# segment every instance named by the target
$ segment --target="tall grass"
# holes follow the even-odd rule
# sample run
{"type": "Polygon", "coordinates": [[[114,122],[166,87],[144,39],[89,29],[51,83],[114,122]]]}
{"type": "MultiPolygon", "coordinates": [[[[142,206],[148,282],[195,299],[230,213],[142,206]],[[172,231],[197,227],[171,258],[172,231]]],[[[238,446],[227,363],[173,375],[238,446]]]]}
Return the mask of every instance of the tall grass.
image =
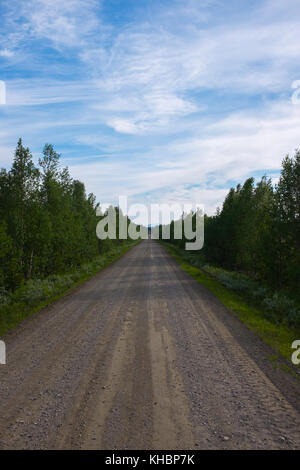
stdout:
{"type": "Polygon", "coordinates": [[[113,261],[118,258],[137,242],[128,241],[119,245],[111,246],[109,251],[95,258],[92,262],[86,263],[71,273],[51,275],[44,279],[31,279],[22,285],[12,293],[6,291],[0,287],[0,335],[2,335],[25,318],[53,301],[66,293],[72,288],[88,279],[113,261]]]}
{"type": "Polygon", "coordinates": [[[178,254],[183,259],[192,266],[201,269],[219,282],[228,289],[243,294],[251,301],[263,309],[265,317],[277,324],[287,324],[293,327],[300,328],[300,307],[298,303],[284,292],[274,291],[262,285],[258,281],[240,273],[230,271],[217,267],[206,264],[201,255],[196,255],[172,246],[172,250],[178,254]]]}

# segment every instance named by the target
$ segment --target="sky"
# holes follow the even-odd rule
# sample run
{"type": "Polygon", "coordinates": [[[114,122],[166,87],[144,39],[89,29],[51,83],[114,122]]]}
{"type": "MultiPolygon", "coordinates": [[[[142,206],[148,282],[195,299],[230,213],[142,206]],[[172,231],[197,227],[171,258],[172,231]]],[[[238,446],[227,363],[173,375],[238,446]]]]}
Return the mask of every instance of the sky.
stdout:
{"type": "Polygon", "coordinates": [[[88,193],[93,192],[101,203],[117,203],[119,195],[127,195],[130,203],[154,203],[195,202],[204,206],[207,213],[213,214],[231,187],[251,176],[258,178],[267,173],[276,183],[284,155],[293,153],[300,144],[300,0],[136,0],[0,0],[0,80],[6,86],[6,102],[0,105],[0,167],[10,168],[18,138],[22,137],[24,145],[29,147],[36,162],[45,143],[51,143],[61,155],[61,164],[69,167],[72,176],[84,182],[88,193]]]}

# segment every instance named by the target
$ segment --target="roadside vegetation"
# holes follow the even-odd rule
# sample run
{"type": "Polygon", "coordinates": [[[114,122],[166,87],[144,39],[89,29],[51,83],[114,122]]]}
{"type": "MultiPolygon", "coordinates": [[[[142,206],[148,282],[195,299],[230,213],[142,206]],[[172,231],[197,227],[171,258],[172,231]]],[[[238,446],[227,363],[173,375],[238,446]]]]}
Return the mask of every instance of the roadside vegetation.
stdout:
{"type": "MultiPolygon", "coordinates": [[[[300,150],[292,157],[287,156],[283,161],[281,174],[278,183],[274,186],[266,176],[255,184],[254,178],[247,179],[245,183],[230,190],[223,204],[222,209],[218,208],[214,216],[205,216],[205,238],[204,247],[200,252],[184,251],[186,239],[178,240],[174,239],[174,221],[170,225],[171,240],[163,240],[187,272],[213,291],[225,305],[238,313],[241,319],[268,341],[278,351],[286,357],[291,358],[291,342],[300,337],[300,150]]],[[[162,240],[162,226],[160,226],[160,237],[162,240]]]]}
{"type": "MultiPolygon", "coordinates": [[[[237,291],[242,291],[252,298],[256,298],[266,309],[275,322],[287,323],[295,327],[300,327],[300,151],[297,151],[294,157],[287,156],[283,161],[281,174],[277,185],[273,186],[271,180],[264,176],[256,185],[253,178],[247,179],[245,183],[230,190],[221,209],[218,208],[214,216],[205,216],[205,240],[203,250],[187,254],[192,265],[203,268],[224,285],[237,291]]],[[[174,239],[174,221],[170,225],[171,238],[167,242],[176,247],[184,249],[186,241],[184,237],[180,240],[174,239]]],[[[162,226],[160,226],[160,238],[162,238],[162,226]]]]}
{"type": "MultiPolygon", "coordinates": [[[[255,286],[253,291],[249,288],[254,285],[252,280],[247,280],[243,277],[242,282],[237,281],[238,277],[236,273],[214,268],[197,262],[185,251],[166,242],[162,242],[167,251],[173,256],[185,271],[189,274],[197,281],[208,289],[218,297],[220,301],[253,331],[259,335],[263,340],[271,346],[278,355],[284,357],[290,364],[292,352],[291,346],[294,340],[300,338],[300,328],[292,323],[286,320],[285,316],[280,320],[277,313],[278,304],[274,310],[267,302],[262,301],[256,293],[260,288],[255,286]]],[[[277,359],[277,355],[268,358],[276,365],[277,359]]],[[[283,305],[287,300],[280,300],[283,305]]],[[[271,293],[271,300],[275,297],[271,293]]],[[[293,367],[288,368],[293,372],[293,367]]],[[[285,313],[284,307],[281,312],[285,313]]]]}
{"type": "Polygon", "coordinates": [[[8,171],[3,168],[0,172],[0,336],[24,318],[65,293],[73,287],[87,279],[125,252],[134,242],[127,240],[99,240],[96,235],[96,224],[106,215],[96,216],[96,210],[99,206],[93,194],[86,195],[84,184],[77,180],[72,179],[67,168],[60,168],[60,156],[54,149],[52,145],[46,144],[36,167],[29,149],[24,147],[20,138],[15,152],[12,168],[8,171]]]}
{"type": "Polygon", "coordinates": [[[25,318],[38,311],[52,302],[66,294],[75,287],[94,276],[94,275],[120,257],[134,245],[141,240],[135,241],[127,240],[121,244],[110,247],[106,253],[98,256],[90,262],[84,264],[72,272],[64,274],[54,274],[42,279],[31,279],[23,283],[13,292],[0,293],[0,337],[19,323],[25,318]]]}

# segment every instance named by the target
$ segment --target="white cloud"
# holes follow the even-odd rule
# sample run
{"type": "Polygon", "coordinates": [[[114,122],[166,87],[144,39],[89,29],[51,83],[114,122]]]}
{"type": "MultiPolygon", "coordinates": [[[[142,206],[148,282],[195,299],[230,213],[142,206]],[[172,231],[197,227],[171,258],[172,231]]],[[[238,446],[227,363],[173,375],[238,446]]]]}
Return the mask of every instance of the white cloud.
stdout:
{"type": "MultiPolygon", "coordinates": [[[[4,168],[12,166],[11,165],[12,157],[14,154],[14,150],[16,149],[12,146],[10,147],[8,146],[0,145],[0,168],[4,168]]],[[[0,137],[1,139],[1,134],[0,137]]]]}
{"type": "Polygon", "coordinates": [[[204,204],[208,213],[213,213],[216,206],[221,205],[225,195],[231,185],[243,181],[254,173],[274,175],[274,171],[280,171],[282,160],[287,153],[293,154],[299,143],[300,106],[295,106],[290,103],[272,104],[260,114],[244,112],[235,113],[212,125],[207,125],[204,131],[206,136],[179,139],[165,145],[153,146],[134,158],[128,158],[109,161],[94,161],[90,164],[78,164],[72,167],[72,173],[79,175],[87,182],[88,190],[96,193],[100,200],[107,199],[107,194],[112,194],[116,203],[119,194],[127,194],[134,201],[152,199],[148,202],[183,202],[189,199],[204,204]]]}
{"type": "Polygon", "coordinates": [[[108,121],[108,125],[115,129],[116,131],[121,133],[136,134],[140,133],[142,130],[142,126],[140,126],[136,124],[125,119],[114,119],[110,121],[108,121]]]}
{"type": "Polygon", "coordinates": [[[25,42],[32,39],[45,39],[52,42],[57,47],[65,46],[70,47],[81,47],[88,41],[92,34],[97,33],[101,35],[100,21],[97,12],[100,10],[101,2],[94,0],[66,0],[62,2],[59,0],[32,0],[28,1],[12,0],[6,8],[6,19],[8,23],[9,31],[9,35],[7,39],[12,39],[16,46],[21,46],[21,42],[25,42]]]}
{"type": "Polygon", "coordinates": [[[10,58],[14,56],[14,51],[10,50],[5,48],[5,49],[0,50],[0,57],[10,58]]]}
{"type": "Polygon", "coordinates": [[[300,108],[288,102],[292,82],[300,79],[298,38],[300,26],[299,2],[294,0],[266,0],[231,19],[229,2],[190,0],[186,2],[176,1],[169,8],[162,3],[151,17],[115,26],[104,22],[101,12],[101,2],[94,0],[68,0],[62,3],[57,0],[33,0],[22,2],[13,0],[7,18],[9,32],[2,42],[2,54],[5,58],[14,53],[19,59],[23,53],[24,66],[35,64],[33,78],[7,80],[7,107],[3,111],[5,118],[2,129],[1,145],[7,150],[20,134],[31,143],[41,147],[45,139],[67,148],[66,156],[75,176],[84,180],[89,190],[93,190],[102,201],[125,192],[137,201],[148,196],[165,200],[198,195],[210,210],[221,202],[228,187],[254,173],[279,170],[283,156],[299,145],[300,108]],[[29,45],[41,44],[54,48],[62,55],[64,61],[46,61],[40,75],[34,75],[39,68],[40,50],[30,50],[29,45]],[[220,8],[228,13],[228,17],[214,17],[220,8]],[[87,154],[96,157],[87,160],[87,154]]]}

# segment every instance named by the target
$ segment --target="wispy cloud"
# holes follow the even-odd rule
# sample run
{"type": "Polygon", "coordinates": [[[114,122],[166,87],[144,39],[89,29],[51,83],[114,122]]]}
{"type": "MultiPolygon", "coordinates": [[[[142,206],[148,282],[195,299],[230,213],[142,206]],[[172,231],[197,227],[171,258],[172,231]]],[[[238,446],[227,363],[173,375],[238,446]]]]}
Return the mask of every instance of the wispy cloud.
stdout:
{"type": "Polygon", "coordinates": [[[13,57],[14,53],[12,50],[7,49],[3,49],[1,50],[0,51],[0,57],[3,57],[8,58],[13,57]]]}
{"type": "MultiPolygon", "coordinates": [[[[74,171],[100,199],[114,199],[120,193],[127,193],[137,201],[150,196],[154,198],[202,197],[211,212],[221,200],[230,185],[252,174],[278,171],[283,155],[299,146],[299,108],[291,103],[291,83],[300,78],[298,35],[300,27],[300,8],[297,0],[234,1],[222,2],[216,0],[151,2],[142,0],[134,5],[126,2],[101,2],[94,0],[68,0],[62,3],[57,0],[31,0],[27,2],[13,0],[1,10],[6,25],[0,34],[0,62],[7,87],[7,106],[2,108],[1,145],[7,149],[13,145],[20,134],[36,153],[46,140],[57,145],[74,171]]],[[[6,150],[1,159],[6,166],[6,150]]]]}
{"type": "Polygon", "coordinates": [[[6,36],[8,40],[14,39],[14,45],[20,47],[22,42],[26,44],[26,41],[45,39],[51,41],[55,47],[82,47],[91,37],[95,33],[101,35],[101,24],[99,14],[101,2],[94,0],[67,0],[64,2],[57,0],[30,0],[26,2],[18,0],[12,0],[3,7],[3,11],[7,24],[7,32],[6,36]]]}

